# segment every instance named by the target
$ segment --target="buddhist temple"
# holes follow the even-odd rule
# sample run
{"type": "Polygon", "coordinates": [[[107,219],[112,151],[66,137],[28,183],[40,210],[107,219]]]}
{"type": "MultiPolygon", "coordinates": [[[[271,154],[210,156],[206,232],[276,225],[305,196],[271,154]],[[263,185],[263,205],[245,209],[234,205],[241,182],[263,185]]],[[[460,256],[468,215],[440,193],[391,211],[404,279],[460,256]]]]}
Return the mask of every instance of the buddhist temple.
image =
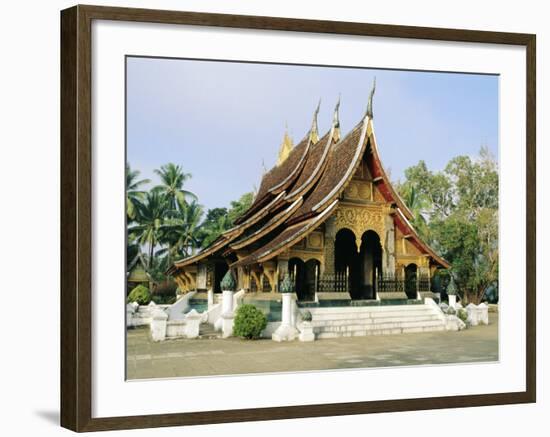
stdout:
{"type": "Polygon", "coordinates": [[[237,282],[237,289],[256,296],[276,295],[286,273],[293,279],[298,303],[314,303],[325,298],[365,302],[386,301],[393,303],[405,302],[432,295],[430,279],[438,269],[448,268],[449,264],[422,240],[411,224],[412,214],[392,185],[380,158],[373,117],[374,85],[368,100],[366,112],[348,133],[341,132],[339,116],[339,101],[334,111],[330,128],[324,134],[319,131],[317,118],[319,107],[315,110],[309,132],[295,146],[286,132],[279,150],[278,163],[264,174],[252,204],[231,228],[198,254],[175,262],[169,270],[183,292],[194,290],[220,292],[220,281],[230,268],[237,282]]]}

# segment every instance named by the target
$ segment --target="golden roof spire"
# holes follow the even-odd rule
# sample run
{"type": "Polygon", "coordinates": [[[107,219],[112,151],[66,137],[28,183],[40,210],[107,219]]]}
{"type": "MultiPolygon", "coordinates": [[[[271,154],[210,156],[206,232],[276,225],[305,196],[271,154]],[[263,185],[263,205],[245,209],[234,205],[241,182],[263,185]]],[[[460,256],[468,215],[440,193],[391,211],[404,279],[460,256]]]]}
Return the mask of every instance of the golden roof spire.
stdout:
{"type": "Polygon", "coordinates": [[[313,117],[312,124],[310,131],[309,137],[312,144],[316,144],[319,140],[318,122],[317,120],[321,102],[321,98],[319,101],[313,117]]]}
{"type": "Polygon", "coordinates": [[[293,148],[293,142],[288,133],[288,127],[285,123],[285,133],[283,139],[283,140],[279,149],[279,153],[278,158],[277,165],[281,164],[286,160],[293,148]]]}
{"type": "Polygon", "coordinates": [[[339,115],[340,99],[341,97],[340,94],[334,111],[332,129],[333,127],[333,140],[337,143],[340,139],[341,135],[340,126],[339,115]]]}

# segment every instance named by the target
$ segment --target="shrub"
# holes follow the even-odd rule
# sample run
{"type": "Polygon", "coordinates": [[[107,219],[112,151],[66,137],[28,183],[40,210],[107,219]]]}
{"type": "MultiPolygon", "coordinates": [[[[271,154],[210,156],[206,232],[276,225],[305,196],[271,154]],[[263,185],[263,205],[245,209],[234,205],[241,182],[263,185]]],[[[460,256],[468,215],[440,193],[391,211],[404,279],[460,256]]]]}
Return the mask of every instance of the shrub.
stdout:
{"type": "Polygon", "coordinates": [[[468,315],[467,311],[464,309],[462,308],[458,310],[457,316],[465,323],[467,323],[468,315]]]}
{"type": "Polygon", "coordinates": [[[456,314],[456,310],[452,307],[450,306],[447,310],[447,314],[450,315],[454,315],[456,314]]]}
{"type": "Polygon", "coordinates": [[[143,285],[138,285],[132,290],[128,296],[127,301],[128,303],[135,302],[141,305],[146,305],[150,303],[151,299],[151,295],[148,288],[143,285]]]}
{"type": "Polygon", "coordinates": [[[249,339],[255,339],[260,337],[261,333],[267,326],[267,318],[261,311],[251,304],[242,304],[237,310],[234,322],[234,327],[233,332],[235,336],[242,337],[249,339]]]}

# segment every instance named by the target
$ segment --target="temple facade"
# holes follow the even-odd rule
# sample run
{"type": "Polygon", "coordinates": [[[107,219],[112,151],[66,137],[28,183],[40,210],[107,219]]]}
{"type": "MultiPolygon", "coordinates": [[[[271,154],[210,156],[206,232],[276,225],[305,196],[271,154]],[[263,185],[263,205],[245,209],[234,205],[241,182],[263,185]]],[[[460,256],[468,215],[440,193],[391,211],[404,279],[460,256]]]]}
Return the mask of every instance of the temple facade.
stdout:
{"type": "Polygon", "coordinates": [[[437,269],[448,268],[449,264],[422,240],[411,224],[412,214],[392,185],[381,161],[375,133],[372,107],[373,87],[365,114],[350,132],[343,135],[340,129],[338,102],[329,131],[320,135],[317,121],[318,107],[315,112],[310,130],[298,144],[294,145],[286,133],[280,149],[277,164],[264,174],[251,207],[236,221],[234,226],[198,254],[175,262],[169,271],[183,292],[194,290],[220,292],[220,280],[230,268],[237,281],[239,290],[257,295],[276,294],[287,272],[294,282],[298,302],[316,302],[327,296],[333,299],[339,297],[360,301],[391,300],[395,302],[417,299],[430,295],[430,280],[437,269]]]}

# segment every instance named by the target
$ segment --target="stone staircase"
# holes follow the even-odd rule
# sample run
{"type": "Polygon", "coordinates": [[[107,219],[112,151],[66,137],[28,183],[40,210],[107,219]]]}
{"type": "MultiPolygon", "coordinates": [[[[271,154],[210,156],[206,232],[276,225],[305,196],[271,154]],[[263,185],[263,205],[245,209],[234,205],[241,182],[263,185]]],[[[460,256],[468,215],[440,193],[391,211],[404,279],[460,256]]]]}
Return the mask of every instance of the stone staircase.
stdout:
{"type": "Polygon", "coordinates": [[[210,339],[219,338],[221,337],[221,333],[215,330],[213,325],[209,323],[201,323],[199,327],[199,338],[202,339],[210,339]]]}
{"type": "Polygon", "coordinates": [[[425,304],[417,304],[415,305],[392,305],[353,307],[341,307],[309,308],[312,315],[312,322],[315,335],[318,339],[359,336],[410,333],[445,330],[445,318],[439,308],[425,304]]]}

